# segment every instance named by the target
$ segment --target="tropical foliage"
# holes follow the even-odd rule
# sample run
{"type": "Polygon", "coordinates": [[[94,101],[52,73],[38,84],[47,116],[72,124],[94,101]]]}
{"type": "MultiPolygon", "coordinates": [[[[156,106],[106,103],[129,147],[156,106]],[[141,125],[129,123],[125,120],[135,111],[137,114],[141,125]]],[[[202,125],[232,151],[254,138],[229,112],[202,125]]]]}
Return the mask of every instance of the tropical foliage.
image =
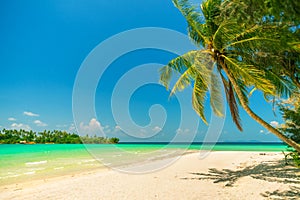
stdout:
{"type": "MultiPolygon", "coordinates": [[[[242,126],[239,111],[239,105],[255,120],[282,140],[300,152],[300,146],[254,113],[249,106],[249,98],[255,90],[261,90],[266,100],[270,101],[276,98],[288,97],[293,93],[299,90],[299,55],[300,51],[299,18],[298,12],[286,14],[287,8],[278,6],[275,0],[260,1],[256,0],[210,0],[202,1],[200,8],[193,6],[186,0],[173,0],[174,4],[187,20],[189,37],[195,44],[198,49],[191,51],[172,60],[160,70],[160,81],[168,90],[174,73],[180,76],[171,90],[171,95],[192,85],[192,105],[194,109],[204,122],[207,123],[204,110],[204,104],[209,91],[210,104],[214,113],[218,116],[224,116],[224,107],[222,103],[221,86],[225,91],[232,118],[238,129],[242,131],[242,126]]],[[[299,3],[295,3],[296,9],[300,8],[299,3]]]]}
{"type": "Polygon", "coordinates": [[[88,135],[80,137],[82,142],[86,144],[92,144],[90,143],[99,144],[103,144],[108,143],[115,144],[119,142],[119,138],[113,137],[112,138],[98,137],[94,135],[95,136],[91,137],[88,135]]]}
{"type": "MultiPolygon", "coordinates": [[[[285,122],[286,123],[282,124],[280,129],[290,138],[295,141],[295,142],[300,143],[300,95],[292,95],[294,96],[287,101],[285,101],[280,103],[280,109],[283,115],[285,122]]],[[[300,166],[300,156],[298,152],[291,151],[293,152],[286,154],[285,153],[286,163],[288,157],[292,158],[295,164],[295,165],[300,166]]]]}
{"type": "Polygon", "coordinates": [[[9,130],[3,129],[0,133],[0,144],[19,144],[17,143],[30,144],[38,143],[42,144],[46,143],[65,144],[70,144],[93,143],[98,144],[107,143],[118,143],[120,139],[116,138],[109,138],[93,136],[92,137],[88,135],[82,137],[74,133],[68,133],[65,131],[54,130],[54,131],[46,131],[36,133],[31,130],[30,131],[22,130],[9,130]]]}
{"type": "Polygon", "coordinates": [[[293,108],[282,106],[280,108],[283,114],[283,118],[285,119],[285,124],[282,125],[280,129],[289,137],[293,140],[298,143],[300,143],[300,107],[293,108]]]}

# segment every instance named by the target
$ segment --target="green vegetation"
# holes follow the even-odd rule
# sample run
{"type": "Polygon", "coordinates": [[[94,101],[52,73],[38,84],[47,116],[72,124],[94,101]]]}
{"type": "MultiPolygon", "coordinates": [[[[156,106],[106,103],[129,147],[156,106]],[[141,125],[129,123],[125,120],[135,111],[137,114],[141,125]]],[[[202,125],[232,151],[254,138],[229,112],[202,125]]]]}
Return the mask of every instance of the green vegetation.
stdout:
{"type": "Polygon", "coordinates": [[[282,113],[282,115],[285,121],[285,124],[281,125],[281,127],[280,129],[289,137],[293,140],[298,143],[300,143],[300,94],[299,96],[295,96],[287,102],[289,104],[282,104],[280,105],[280,109],[282,113]]]}
{"type": "MultiPolygon", "coordinates": [[[[282,103],[280,105],[280,109],[283,115],[284,121],[285,119],[285,124],[282,124],[280,129],[290,138],[295,141],[295,142],[300,143],[300,95],[294,95],[288,102],[282,103]]],[[[292,153],[285,154],[286,163],[288,157],[292,158],[295,164],[295,165],[300,167],[300,155],[299,153],[292,150],[291,149],[292,153]]]]}
{"type": "Polygon", "coordinates": [[[275,128],[261,118],[249,107],[250,95],[257,90],[261,91],[268,102],[278,98],[285,98],[298,91],[300,87],[299,78],[300,49],[299,18],[300,3],[294,1],[282,2],[275,0],[204,0],[199,8],[192,5],[186,0],[173,0],[174,4],[186,19],[188,26],[188,33],[190,38],[199,49],[191,51],[172,60],[160,70],[160,81],[168,90],[173,74],[180,74],[179,78],[171,90],[171,95],[192,85],[192,105],[194,109],[204,122],[207,123],[204,113],[204,105],[207,93],[210,92],[210,102],[213,112],[221,118],[224,114],[224,107],[222,103],[221,89],[223,85],[233,121],[239,130],[243,131],[239,111],[239,105],[245,110],[249,116],[283,141],[300,152],[300,145],[285,135],[282,131],[275,128]]]}
{"type": "Polygon", "coordinates": [[[30,131],[22,130],[9,130],[3,129],[0,133],[0,144],[20,144],[18,143],[27,144],[36,144],[34,143],[43,144],[47,143],[64,144],[79,144],[83,143],[92,144],[111,144],[118,143],[120,139],[116,138],[109,138],[99,137],[95,136],[91,137],[87,135],[83,137],[81,137],[78,135],[74,133],[68,133],[65,131],[54,130],[54,131],[46,131],[36,133],[31,130],[30,131]]]}
{"type": "Polygon", "coordinates": [[[116,137],[110,138],[99,137],[95,136],[91,137],[87,135],[86,136],[82,136],[81,139],[83,143],[88,144],[94,143],[95,144],[99,144],[108,143],[115,144],[119,142],[119,138],[114,138],[116,137]]]}

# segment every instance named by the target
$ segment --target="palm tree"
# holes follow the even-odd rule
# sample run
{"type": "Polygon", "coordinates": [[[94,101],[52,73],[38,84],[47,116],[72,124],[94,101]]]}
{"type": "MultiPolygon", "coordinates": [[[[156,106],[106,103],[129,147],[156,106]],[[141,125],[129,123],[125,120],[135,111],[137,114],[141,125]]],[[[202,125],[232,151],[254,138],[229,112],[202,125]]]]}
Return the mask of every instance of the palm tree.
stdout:
{"type": "MultiPolygon", "coordinates": [[[[289,74],[282,73],[282,63],[287,60],[291,52],[296,53],[299,57],[299,43],[292,41],[293,38],[290,30],[270,17],[253,18],[245,23],[240,23],[238,15],[231,15],[230,12],[234,1],[210,0],[203,1],[199,10],[189,4],[187,0],[173,0],[174,5],[177,7],[186,19],[188,24],[188,33],[190,38],[200,49],[191,51],[172,60],[160,70],[160,81],[168,90],[171,79],[174,73],[181,75],[171,90],[171,95],[178,91],[180,91],[191,85],[193,89],[192,96],[192,105],[194,109],[204,122],[207,123],[204,113],[204,104],[207,92],[210,91],[210,104],[214,113],[218,116],[223,116],[224,109],[222,103],[221,88],[222,84],[226,93],[226,97],[230,110],[232,118],[238,129],[242,132],[242,127],[238,109],[238,104],[256,121],[287,144],[293,147],[300,153],[300,145],[291,140],[278,130],[273,127],[252,111],[249,105],[249,97],[253,91],[258,90],[262,91],[266,99],[288,97],[292,93],[299,89],[293,81],[295,81],[292,77],[288,77],[289,74]]],[[[249,8],[245,5],[240,8],[241,12],[249,8]]]]}

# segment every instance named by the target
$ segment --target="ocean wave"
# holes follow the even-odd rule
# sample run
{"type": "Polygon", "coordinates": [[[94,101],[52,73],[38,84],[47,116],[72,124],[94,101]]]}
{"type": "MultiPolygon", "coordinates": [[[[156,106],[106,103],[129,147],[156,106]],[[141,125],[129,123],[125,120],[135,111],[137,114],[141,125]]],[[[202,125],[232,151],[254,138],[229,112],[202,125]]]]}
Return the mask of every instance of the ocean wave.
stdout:
{"type": "Polygon", "coordinates": [[[16,174],[12,175],[5,176],[1,177],[0,175],[0,179],[13,178],[20,176],[20,174],[16,174]]]}
{"type": "Polygon", "coordinates": [[[86,160],[82,160],[76,163],[79,164],[88,164],[93,162],[97,162],[96,161],[95,159],[90,159],[86,160]]]}
{"type": "Polygon", "coordinates": [[[97,161],[94,159],[87,159],[89,160],[85,160],[81,161],[84,163],[93,162],[97,161]]]}
{"type": "Polygon", "coordinates": [[[35,171],[32,171],[23,173],[25,175],[32,175],[36,173],[35,171]]]}
{"type": "Polygon", "coordinates": [[[57,170],[64,169],[64,167],[55,167],[54,170],[57,170]]]}
{"type": "Polygon", "coordinates": [[[42,160],[44,161],[29,162],[25,163],[25,165],[28,165],[26,166],[31,165],[35,165],[46,164],[47,162],[47,160],[42,160]]]}

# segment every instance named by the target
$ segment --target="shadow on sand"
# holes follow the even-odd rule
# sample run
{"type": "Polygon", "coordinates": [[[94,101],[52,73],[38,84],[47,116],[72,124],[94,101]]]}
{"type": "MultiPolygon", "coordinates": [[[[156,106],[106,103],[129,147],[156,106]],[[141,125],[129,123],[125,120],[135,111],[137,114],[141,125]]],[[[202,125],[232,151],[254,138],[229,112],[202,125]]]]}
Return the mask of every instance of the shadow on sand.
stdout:
{"type": "Polygon", "coordinates": [[[290,166],[286,166],[284,161],[269,161],[265,162],[255,165],[246,167],[242,169],[235,170],[231,170],[227,169],[219,170],[215,168],[210,168],[207,173],[189,173],[195,177],[181,178],[184,179],[191,179],[202,180],[207,179],[214,180],[214,183],[218,183],[222,182],[229,187],[234,185],[240,178],[245,177],[252,177],[252,178],[266,181],[283,183],[290,185],[290,189],[286,191],[278,191],[278,190],[261,194],[264,197],[268,197],[274,199],[300,199],[300,187],[291,185],[295,185],[300,185],[300,169],[290,166]]]}
{"type": "Polygon", "coordinates": [[[282,191],[276,190],[272,192],[266,192],[262,194],[260,194],[264,197],[272,198],[273,199],[283,200],[287,199],[292,200],[299,200],[300,198],[300,187],[292,186],[290,186],[290,189],[285,191],[282,191]]]}

